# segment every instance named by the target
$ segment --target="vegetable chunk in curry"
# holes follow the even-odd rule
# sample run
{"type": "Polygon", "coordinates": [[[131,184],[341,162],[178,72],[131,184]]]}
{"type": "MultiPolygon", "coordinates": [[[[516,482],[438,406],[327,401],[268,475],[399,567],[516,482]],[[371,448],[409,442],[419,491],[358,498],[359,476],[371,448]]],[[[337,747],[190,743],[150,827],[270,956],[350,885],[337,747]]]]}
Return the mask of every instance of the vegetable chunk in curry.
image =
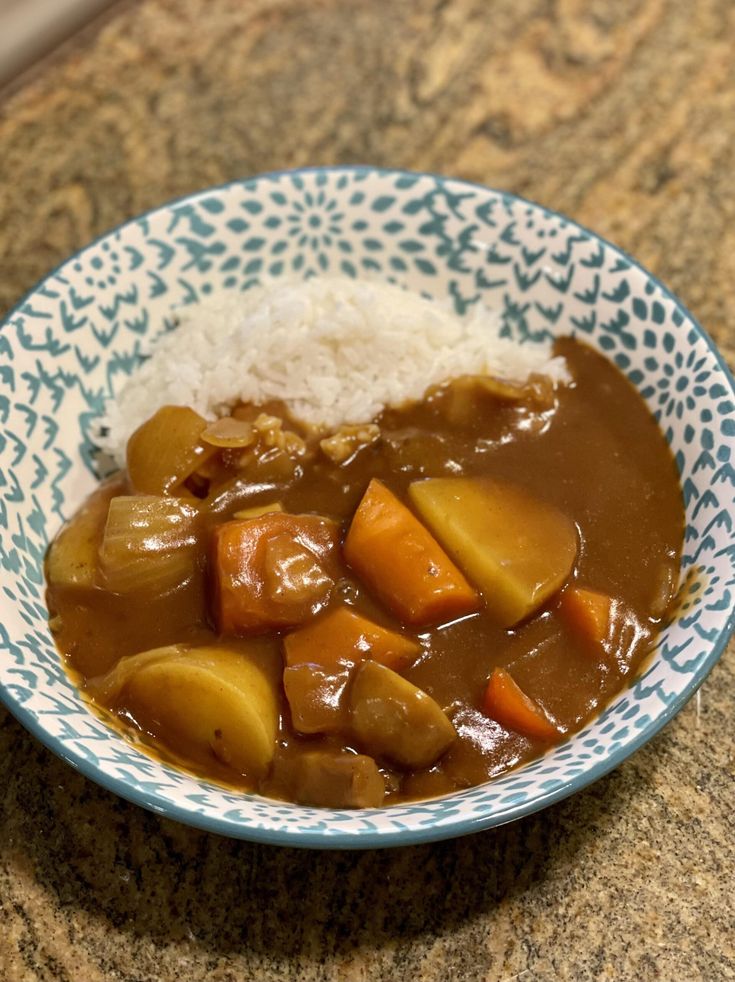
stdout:
{"type": "Polygon", "coordinates": [[[125,472],[102,485],[58,535],[47,557],[48,602],[55,639],[73,677],[103,713],[157,757],[224,784],[300,803],[337,807],[369,807],[437,795],[476,785],[537,756],[587,722],[638,668],[674,600],[683,532],[683,507],[674,463],[657,425],[632,387],[612,365],[581,343],[563,338],[555,348],[566,360],[573,382],[557,389],[538,377],[521,386],[481,377],[462,377],[428,391],[422,401],[386,410],[376,420],[327,432],[303,425],[280,404],[234,406],[229,416],[209,423],[186,407],[164,407],[131,436],[125,472]]]}

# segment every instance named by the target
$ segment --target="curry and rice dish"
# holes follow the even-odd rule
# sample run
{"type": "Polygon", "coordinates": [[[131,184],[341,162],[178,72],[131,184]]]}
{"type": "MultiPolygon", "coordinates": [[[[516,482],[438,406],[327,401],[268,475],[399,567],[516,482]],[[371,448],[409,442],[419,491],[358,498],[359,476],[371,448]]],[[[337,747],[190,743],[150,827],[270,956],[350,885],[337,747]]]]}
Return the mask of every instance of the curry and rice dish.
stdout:
{"type": "Polygon", "coordinates": [[[612,364],[580,342],[565,337],[547,354],[564,365],[564,380],[541,371],[502,380],[485,371],[438,380],[436,368],[422,396],[391,402],[369,419],[319,425],[284,399],[233,400],[225,411],[202,413],[184,404],[160,406],[127,440],[125,467],[98,489],[58,535],[47,557],[48,604],[57,645],[82,689],[139,747],[212,781],[303,804],[363,808],[435,796],[481,783],[544,752],[589,721],[638,669],[675,600],[683,532],[683,506],[674,463],[663,437],[640,397],[612,364]]]}

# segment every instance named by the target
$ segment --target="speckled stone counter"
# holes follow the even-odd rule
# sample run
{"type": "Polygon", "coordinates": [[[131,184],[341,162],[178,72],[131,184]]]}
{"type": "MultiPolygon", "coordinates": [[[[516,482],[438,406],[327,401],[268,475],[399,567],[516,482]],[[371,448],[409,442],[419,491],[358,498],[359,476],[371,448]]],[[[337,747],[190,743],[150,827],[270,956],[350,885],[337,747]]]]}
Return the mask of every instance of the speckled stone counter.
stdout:
{"type": "MultiPolygon", "coordinates": [[[[360,162],[443,171],[522,193],[590,225],[634,253],[678,292],[735,362],[735,9],[729,0],[492,0],[147,0],[122,4],[0,98],[0,308],[5,309],[58,261],[106,228],[174,195],[259,171],[309,163],[360,162]]],[[[441,980],[515,982],[735,979],[735,661],[731,648],[681,716],[616,772],[571,799],[514,825],[454,842],[369,854],[299,852],[228,841],[160,819],[99,789],[52,756],[0,709],[0,979],[4,982],[198,982],[202,980],[441,980]]]]}

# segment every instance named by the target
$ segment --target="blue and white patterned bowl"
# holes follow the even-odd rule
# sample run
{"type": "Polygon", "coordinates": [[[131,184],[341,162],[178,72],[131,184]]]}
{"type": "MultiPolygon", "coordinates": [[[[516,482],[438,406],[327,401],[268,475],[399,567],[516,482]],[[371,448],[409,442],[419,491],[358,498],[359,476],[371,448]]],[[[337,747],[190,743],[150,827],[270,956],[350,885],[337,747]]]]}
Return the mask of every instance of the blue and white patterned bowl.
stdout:
{"type": "Polygon", "coordinates": [[[558,801],[606,773],[653,736],[696,690],[721,653],[733,628],[735,461],[735,391],[732,377],[708,337],[676,298],[626,254],[566,218],[511,195],[440,177],[357,167],[278,173],[238,182],[171,203],[102,237],[49,275],[12,311],[0,335],[0,555],[3,570],[0,627],[0,697],[17,718],[47,746],[96,782],[145,807],[210,831],[267,842],[314,847],[367,847],[404,844],[455,836],[507,822],[558,801]],[[307,808],[234,793],[176,771],[141,754],[91,712],[65,674],[48,630],[42,564],[48,541],[95,484],[95,453],[89,433],[107,395],[118,390],[137,363],[142,338],[160,329],[172,309],[221,290],[242,291],[265,277],[321,275],[380,276],[453,303],[460,312],[479,300],[501,311],[506,334],[520,338],[573,333],[607,354],[637,387],[664,429],[681,473],[687,518],[683,571],[691,580],[690,595],[643,672],[590,726],[539,760],[489,784],[433,801],[360,812],[307,808]]]}

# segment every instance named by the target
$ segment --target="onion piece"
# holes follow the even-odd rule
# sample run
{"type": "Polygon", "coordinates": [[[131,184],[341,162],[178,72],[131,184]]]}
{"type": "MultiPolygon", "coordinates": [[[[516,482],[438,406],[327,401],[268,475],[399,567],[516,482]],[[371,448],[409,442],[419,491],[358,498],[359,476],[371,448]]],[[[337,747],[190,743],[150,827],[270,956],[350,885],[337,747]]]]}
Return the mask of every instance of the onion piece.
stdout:
{"type": "Polygon", "coordinates": [[[501,401],[519,402],[528,397],[528,383],[523,383],[490,375],[463,375],[451,381],[450,386],[464,388],[477,391],[501,401]]]}
{"type": "Polygon", "coordinates": [[[258,517],[265,514],[274,513],[281,513],[285,510],[279,500],[271,503],[244,509],[235,512],[232,518],[239,519],[249,519],[258,517]]]}
{"type": "Polygon", "coordinates": [[[190,408],[179,406],[164,406],[132,434],[127,444],[127,467],[130,480],[135,490],[142,494],[166,494],[174,492],[189,476],[218,450],[214,445],[201,443],[201,436],[207,425],[206,420],[190,408]]]}
{"type": "Polygon", "coordinates": [[[201,439],[206,443],[218,448],[242,448],[252,445],[256,439],[256,433],[252,423],[229,416],[218,419],[206,426],[201,435],[201,439]]]}
{"type": "Polygon", "coordinates": [[[329,459],[338,464],[344,463],[355,455],[359,451],[377,441],[381,437],[379,425],[372,423],[354,425],[343,425],[328,437],[321,440],[319,444],[322,451],[329,459]]]}
{"type": "Polygon", "coordinates": [[[181,499],[153,496],[118,496],[111,500],[100,552],[100,573],[106,587],[116,593],[165,593],[190,580],[197,568],[199,525],[199,511],[181,499]]]}
{"type": "Polygon", "coordinates": [[[117,478],[96,490],[70,522],[66,524],[49,547],[46,563],[46,577],[50,586],[94,587],[97,574],[99,537],[107,517],[110,499],[121,486],[117,478]]]}

